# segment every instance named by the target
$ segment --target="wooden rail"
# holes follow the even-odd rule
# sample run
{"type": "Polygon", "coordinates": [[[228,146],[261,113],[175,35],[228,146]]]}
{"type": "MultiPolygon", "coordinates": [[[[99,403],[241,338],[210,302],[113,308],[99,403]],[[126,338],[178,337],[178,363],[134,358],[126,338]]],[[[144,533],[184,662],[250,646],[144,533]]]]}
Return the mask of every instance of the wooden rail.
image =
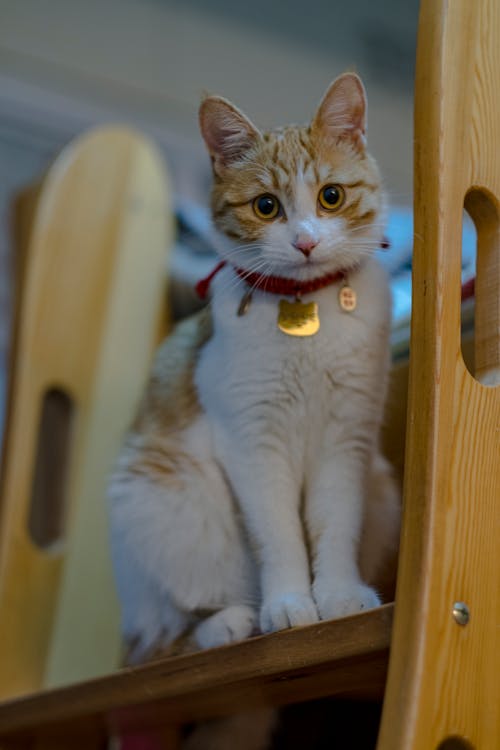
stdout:
{"type": "Polygon", "coordinates": [[[251,639],[232,645],[188,655],[162,659],[140,667],[121,670],[109,676],[4,702],[0,706],[0,748],[27,747],[48,738],[73,738],[81,732],[93,732],[102,737],[117,733],[172,723],[179,724],[198,719],[228,714],[262,705],[291,703],[328,696],[381,699],[385,683],[392,622],[393,605],[386,605],[362,614],[251,639]]]}

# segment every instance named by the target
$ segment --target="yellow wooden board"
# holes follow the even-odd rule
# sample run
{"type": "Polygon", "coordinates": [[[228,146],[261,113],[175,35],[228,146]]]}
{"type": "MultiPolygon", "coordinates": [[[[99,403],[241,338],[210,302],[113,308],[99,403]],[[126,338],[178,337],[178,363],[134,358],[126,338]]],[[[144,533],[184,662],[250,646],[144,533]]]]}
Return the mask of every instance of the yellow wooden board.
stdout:
{"type": "Polygon", "coordinates": [[[14,384],[5,446],[0,533],[0,695],[11,695],[38,687],[107,672],[117,665],[119,646],[118,615],[108,556],[105,502],[106,479],[143,386],[158,336],[161,315],[165,313],[166,254],[171,240],[172,207],[160,156],[149,142],[127,129],[107,128],[83,136],[62,153],[47,174],[40,192],[27,251],[14,368],[14,384]],[[67,395],[73,404],[71,441],[66,470],[66,509],[63,538],[47,547],[37,546],[28,530],[40,416],[46,392],[54,389],[67,395]]]}
{"type": "Polygon", "coordinates": [[[500,5],[497,0],[422,0],[417,61],[415,129],[415,233],[410,378],[405,485],[405,504],[393,643],[387,692],[378,750],[437,750],[445,740],[455,738],[449,749],[497,750],[500,745],[500,388],[492,386],[500,381],[500,263],[499,204],[500,186],[500,5]],[[476,379],[466,368],[461,352],[460,315],[461,223],[464,202],[476,222],[478,241],[476,296],[476,379]],[[461,601],[467,605],[471,619],[464,623],[461,601]]]}

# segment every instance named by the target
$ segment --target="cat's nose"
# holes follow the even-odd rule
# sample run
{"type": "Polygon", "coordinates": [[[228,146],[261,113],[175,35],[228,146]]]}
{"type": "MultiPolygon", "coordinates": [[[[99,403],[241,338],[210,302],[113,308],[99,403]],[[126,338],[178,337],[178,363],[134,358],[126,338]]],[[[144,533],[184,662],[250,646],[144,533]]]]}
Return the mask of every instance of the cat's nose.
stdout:
{"type": "Polygon", "coordinates": [[[298,236],[292,244],[298,250],[306,257],[308,257],[317,245],[318,241],[310,237],[305,238],[298,236]]]}

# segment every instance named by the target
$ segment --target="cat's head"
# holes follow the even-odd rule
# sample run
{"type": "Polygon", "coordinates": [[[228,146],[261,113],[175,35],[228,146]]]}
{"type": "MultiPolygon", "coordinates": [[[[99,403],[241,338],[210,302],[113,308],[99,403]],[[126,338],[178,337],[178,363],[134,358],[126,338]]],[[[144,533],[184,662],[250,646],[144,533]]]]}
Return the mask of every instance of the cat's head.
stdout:
{"type": "Polygon", "coordinates": [[[212,160],[214,179],[212,195],[212,209],[215,226],[229,240],[222,243],[221,254],[234,265],[245,270],[300,279],[309,279],[334,271],[356,267],[379,246],[383,233],[384,198],[377,166],[366,150],[366,94],[358,75],[346,73],[335,80],[328,89],[310,125],[306,127],[292,126],[261,133],[246,116],[230,102],[220,97],[211,96],[204,99],[200,108],[200,127],[212,160]]]}

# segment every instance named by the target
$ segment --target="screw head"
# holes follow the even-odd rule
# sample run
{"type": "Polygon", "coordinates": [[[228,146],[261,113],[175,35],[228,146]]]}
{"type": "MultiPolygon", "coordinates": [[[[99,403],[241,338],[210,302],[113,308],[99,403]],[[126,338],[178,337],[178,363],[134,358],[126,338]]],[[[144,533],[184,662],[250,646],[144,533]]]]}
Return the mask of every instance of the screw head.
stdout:
{"type": "Polygon", "coordinates": [[[455,602],[453,606],[453,617],[456,623],[462,626],[467,625],[470,619],[470,612],[468,606],[463,602],[455,602]]]}

